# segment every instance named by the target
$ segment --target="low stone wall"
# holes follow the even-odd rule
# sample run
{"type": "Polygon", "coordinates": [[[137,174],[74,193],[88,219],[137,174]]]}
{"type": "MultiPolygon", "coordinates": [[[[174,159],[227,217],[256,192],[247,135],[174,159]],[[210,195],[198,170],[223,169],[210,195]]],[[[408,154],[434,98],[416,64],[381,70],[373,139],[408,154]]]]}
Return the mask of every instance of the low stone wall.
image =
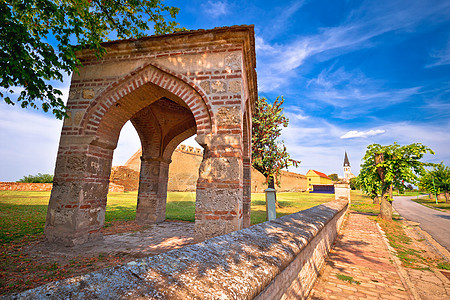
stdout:
{"type": "Polygon", "coordinates": [[[288,298],[303,299],[308,295],[342,223],[348,204],[347,200],[336,200],[306,210],[225,235],[212,238],[200,243],[164,253],[156,256],[140,259],[122,266],[107,269],[49,284],[12,296],[12,299],[159,299],[280,299],[288,298]]]}
{"type": "Polygon", "coordinates": [[[51,191],[52,187],[52,183],[30,183],[10,182],[0,182],[0,190],[21,191],[51,191]]]}
{"type": "MultiPolygon", "coordinates": [[[[52,183],[30,183],[8,182],[0,182],[0,190],[7,191],[51,191],[53,186],[52,183]]],[[[124,187],[113,183],[109,183],[109,192],[124,192],[124,187]]]]}

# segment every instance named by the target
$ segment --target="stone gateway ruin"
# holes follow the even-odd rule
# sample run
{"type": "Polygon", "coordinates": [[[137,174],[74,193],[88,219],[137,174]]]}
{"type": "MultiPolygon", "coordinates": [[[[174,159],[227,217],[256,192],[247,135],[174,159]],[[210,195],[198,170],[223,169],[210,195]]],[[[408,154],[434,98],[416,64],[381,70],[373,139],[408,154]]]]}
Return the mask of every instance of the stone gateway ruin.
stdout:
{"type": "Polygon", "coordinates": [[[86,49],[78,52],[77,56],[82,63],[78,73],[73,74],[67,106],[69,117],[64,120],[57,158],[53,187],[48,208],[45,232],[48,241],[70,246],[101,237],[100,230],[104,224],[108,187],[113,155],[122,126],[130,120],[136,129],[141,141],[142,151],[136,218],[139,223],[155,223],[164,221],[167,191],[168,170],[172,154],[180,142],[197,133],[196,141],[203,147],[203,157],[200,167],[196,190],[195,227],[196,237],[201,240],[250,226],[251,110],[257,95],[255,51],[253,26],[234,26],[207,30],[202,30],[147,37],[139,39],[109,42],[103,45],[108,52],[99,60],[92,50],[86,49]]]}

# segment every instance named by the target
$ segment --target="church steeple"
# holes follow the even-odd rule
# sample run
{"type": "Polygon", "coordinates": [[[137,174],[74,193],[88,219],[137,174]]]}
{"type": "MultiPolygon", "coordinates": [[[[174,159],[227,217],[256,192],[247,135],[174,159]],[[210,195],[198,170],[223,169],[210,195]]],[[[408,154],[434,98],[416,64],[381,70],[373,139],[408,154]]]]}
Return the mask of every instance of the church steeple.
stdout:
{"type": "Polygon", "coordinates": [[[349,182],[351,176],[351,169],[348,157],[346,152],[345,150],[344,165],[343,163],[344,175],[344,180],[345,182],[349,182]]]}
{"type": "Polygon", "coordinates": [[[346,167],[350,167],[350,165],[346,151],[345,152],[344,162],[343,166],[346,167]]]}

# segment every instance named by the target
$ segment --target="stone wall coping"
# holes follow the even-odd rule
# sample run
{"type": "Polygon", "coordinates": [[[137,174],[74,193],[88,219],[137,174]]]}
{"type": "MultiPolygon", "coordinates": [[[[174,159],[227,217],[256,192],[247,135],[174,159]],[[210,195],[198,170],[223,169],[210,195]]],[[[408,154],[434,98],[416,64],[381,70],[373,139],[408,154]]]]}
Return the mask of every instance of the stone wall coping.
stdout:
{"type": "Polygon", "coordinates": [[[318,206],[244,229],[206,240],[200,243],[154,256],[137,260],[124,265],[95,272],[44,285],[15,295],[10,295],[11,299],[121,299],[125,298],[168,299],[252,299],[262,292],[299,254],[308,244],[334,218],[348,208],[348,200],[335,200],[318,206]]]}

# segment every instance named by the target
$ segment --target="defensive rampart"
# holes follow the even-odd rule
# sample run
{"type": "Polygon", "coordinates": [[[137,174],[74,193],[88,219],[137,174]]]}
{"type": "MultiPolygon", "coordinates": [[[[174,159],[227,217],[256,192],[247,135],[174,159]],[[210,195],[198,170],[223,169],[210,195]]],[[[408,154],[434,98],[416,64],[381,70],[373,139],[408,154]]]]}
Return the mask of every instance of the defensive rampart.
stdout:
{"type": "Polygon", "coordinates": [[[116,268],[111,268],[58,282],[48,284],[12,297],[12,299],[178,299],[302,299],[306,298],[323,264],[330,248],[338,233],[348,206],[348,200],[340,199],[293,214],[224,235],[212,238],[200,243],[155,256],[138,260],[116,268]]]}
{"type": "MultiPolygon", "coordinates": [[[[171,161],[169,168],[168,191],[176,192],[177,191],[195,191],[198,178],[200,165],[203,158],[203,154],[201,149],[185,145],[181,145],[172,153],[171,161]]],[[[116,166],[112,168],[110,182],[125,186],[125,191],[130,191],[137,190],[139,185],[139,171],[140,171],[142,151],[138,150],[123,166],[116,166]]],[[[278,192],[298,192],[307,190],[307,183],[306,176],[292,172],[282,171],[280,181],[281,185],[276,188],[278,192]]],[[[266,180],[264,176],[254,168],[251,168],[251,192],[256,193],[262,193],[267,187],[266,180]]]]}
{"type": "Polygon", "coordinates": [[[51,191],[52,187],[52,183],[31,183],[11,182],[0,182],[0,190],[13,191],[51,191]]]}
{"type": "MultiPolygon", "coordinates": [[[[0,190],[13,191],[51,191],[52,189],[53,184],[51,183],[28,183],[8,182],[0,182],[0,190]]],[[[107,192],[124,192],[124,187],[113,183],[109,183],[109,191],[107,192]]]]}

